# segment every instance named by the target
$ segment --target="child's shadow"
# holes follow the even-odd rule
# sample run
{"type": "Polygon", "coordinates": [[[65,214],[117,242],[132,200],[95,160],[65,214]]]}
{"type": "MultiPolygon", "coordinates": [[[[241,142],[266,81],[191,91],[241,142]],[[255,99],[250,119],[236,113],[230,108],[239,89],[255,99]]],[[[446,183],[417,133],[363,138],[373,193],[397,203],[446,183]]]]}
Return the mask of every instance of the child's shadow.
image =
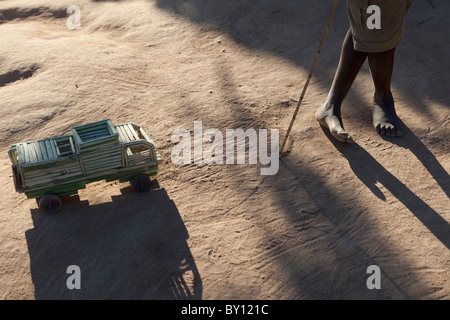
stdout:
{"type": "Polygon", "coordinates": [[[404,137],[399,139],[380,136],[385,140],[400,147],[410,150],[417,158],[422,164],[429,172],[438,184],[448,197],[450,197],[450,176],[431,152],[414,134],[400,119],[400,123],[404,132],[404,137]]]}
{"type": "MultiPolygon", "coordinates": [[[[400,181],[371,156],[369,153],[356,143],[350,144],[346,144],[336,141],[326,129],[322,128],[323,131],[336,148],[339,151],[345,156],[356,176],[380,199],[385,200],[385,196],[375,184],[378,181],[386,188],[416,216],[446,247],[450,249],[450,226],[446,220],[437,212],[415,194],[404,184],[400,181]]],[[[390,138],[389,141],[397,145],[411,150],[422,163],[447,195],[449,195],[450,179],[448,174],[434,156],[418,138],[402,123],[405,134],[402,138],[390,138]]]]}

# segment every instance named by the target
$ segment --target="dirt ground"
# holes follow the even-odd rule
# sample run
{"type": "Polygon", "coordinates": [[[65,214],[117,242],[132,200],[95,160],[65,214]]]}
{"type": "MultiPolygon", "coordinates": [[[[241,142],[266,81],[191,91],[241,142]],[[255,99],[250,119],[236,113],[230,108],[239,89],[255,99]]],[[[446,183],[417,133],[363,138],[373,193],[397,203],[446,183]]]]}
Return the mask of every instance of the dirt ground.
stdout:
{"type": "Polygon", "coordinates": [[[333,141],[313,119],[315,110],[324,102],[337,65],[342,42],[348,26],[344,0],[340,2],[310,86],[289,140],[289,153],[282,157],[277,175],[261,176],[261,165],[175,164],[171,161],[172,134],[178,127],[193,131],[194,121],[202,121],[204,129],[279,129],[283,139],[306,80],[330,12],[333,1],[297,0],[225,1],[197,0],[103,1],[70,0],[52,1],[0,0],[0,143],[2,159],[0,167],[0,299],[369,299],[449,299],[450,200],[449,155],[450,115],[450,40],[448,22],[450,3],[446,0],[416,0],[407,18],[405,38],[398,49],[392,88],[405,133],[403,138],[383,138],[372,129],[370,108],[373,86],[367,64],[363,68],[343,105],[343,122],[356,143],[348,145],[333,141]],[[63,199],[62,212],[53,216],[42,215],[34,200],[15,192],[7,150],[11,144],[63,135],[74,126],[108,118],[115,124],[130,122],[139,123],[154,140],[163,159],[152,190],[144,194],[133,193],[128,183],[96,181],[79,192],[79,196],[63,199]],[[81,29],[68,30],[66,8],[74,3],[81,8],[81,29]],[[81,267],[81,290],[69,290],[66,285],[69,265],[81,267]],[[369,290],[366,283],[371,264],[381,269],[381,289],[369,290]]]}

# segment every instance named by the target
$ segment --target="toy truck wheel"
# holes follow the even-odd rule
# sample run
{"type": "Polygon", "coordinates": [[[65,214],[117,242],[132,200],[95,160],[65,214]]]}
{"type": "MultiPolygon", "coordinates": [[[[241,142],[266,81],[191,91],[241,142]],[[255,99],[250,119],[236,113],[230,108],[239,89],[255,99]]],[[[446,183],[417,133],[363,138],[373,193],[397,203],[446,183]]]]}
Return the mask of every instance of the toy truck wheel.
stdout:
{"type": "Polygon", "coordinates": [[[151,184],[150,178],[147,175],[143,174],[140,174],[132,178],[131,183],[132,187],[135,192],[139,193],[148,192],[146,191],[150,190],[151,184]]]}
{"type": "Polygon", "coordinates": [[[61,201],[59,197],[55,195],[49,194],[43,196],[43,197],[39,199],[39,209],[40,209],[47,214],[54,214],[58,212],[60,210],[61,206],[61,201]]]}

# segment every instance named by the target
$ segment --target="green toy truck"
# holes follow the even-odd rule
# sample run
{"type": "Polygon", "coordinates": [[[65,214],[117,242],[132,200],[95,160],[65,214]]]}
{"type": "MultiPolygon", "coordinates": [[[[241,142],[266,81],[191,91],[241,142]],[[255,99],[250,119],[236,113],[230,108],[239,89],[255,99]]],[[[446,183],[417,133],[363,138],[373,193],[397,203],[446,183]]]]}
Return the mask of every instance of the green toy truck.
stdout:
{"type": "Polygon", "coordinates": [[[133,188],[136,192],[144,192],[149,190],[151,185],[149,176],[156,176],[161,157],[152,139],[150,139],[141,127],[132,123],[127,123],[114,126],[109,119],[72,128],[72,134],[36,141],[13,144],[8,152],[12,165],[14,184],[17,192],[25,193],[27,197],[36,199],[40,209],[46,213],[51,214],[58,212],[61,207],[61,197],[77,194],[79,190],[85,188],[88,183],[101,180],[112,181],[118,180],[121,182],[130,181],[133,188]]]}

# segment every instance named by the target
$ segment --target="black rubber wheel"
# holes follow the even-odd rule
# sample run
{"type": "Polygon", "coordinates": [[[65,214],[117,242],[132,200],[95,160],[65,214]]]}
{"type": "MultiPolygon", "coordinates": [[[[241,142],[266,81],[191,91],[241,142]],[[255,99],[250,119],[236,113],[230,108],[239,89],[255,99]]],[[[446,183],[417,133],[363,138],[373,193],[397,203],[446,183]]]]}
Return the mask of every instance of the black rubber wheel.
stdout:
{"type": "Polygon", "coordinates": [[[47,214],[55,214],[60,210],[61,206],[61,201],[59,197],[55,195],[49,194],[48,194],[43,196],[43,197],[39,199],[39,209],[40,209],[47,214]]]}
{"type": "Polygon", "coordinates": [[[132,178],[131,183],[133,190],[138,193],[141,193],[149,191],[151,187],[151,181],[149,177],[147,175],[143,174],[140,174],[132,178]]]}

